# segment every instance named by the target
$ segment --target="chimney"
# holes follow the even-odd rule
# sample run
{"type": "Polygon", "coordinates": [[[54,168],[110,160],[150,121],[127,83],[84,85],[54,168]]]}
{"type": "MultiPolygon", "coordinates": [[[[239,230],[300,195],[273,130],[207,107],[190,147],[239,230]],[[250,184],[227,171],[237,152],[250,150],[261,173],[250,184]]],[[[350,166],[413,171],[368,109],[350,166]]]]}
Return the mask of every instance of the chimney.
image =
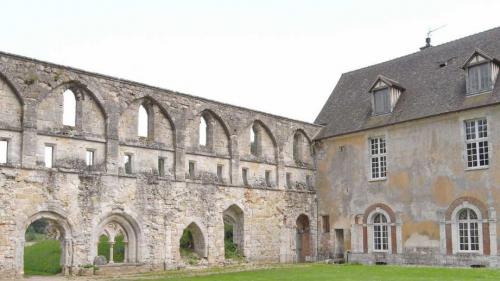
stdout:
{"type": "Polygon", "coordinates": [[[426,45],[420,48],[420,50],[422,50],[426,49],[430,47],[432,47],[431,42],[431,38],[428,36],[425,41],[426,41],[426,45]]]}

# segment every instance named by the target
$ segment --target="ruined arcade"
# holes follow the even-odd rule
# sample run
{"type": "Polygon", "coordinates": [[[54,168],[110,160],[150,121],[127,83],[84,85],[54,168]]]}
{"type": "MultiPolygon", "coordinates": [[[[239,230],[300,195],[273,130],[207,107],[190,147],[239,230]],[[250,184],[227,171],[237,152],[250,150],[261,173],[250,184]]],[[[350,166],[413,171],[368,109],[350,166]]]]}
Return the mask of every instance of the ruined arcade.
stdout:
{"type": "Polygon", "coordinates": [[[111,247],[118,234],[124,236],[125,258],[120,264],[111,260],[100,266],[100,272],[162,270],[183,265],[179,250],[179,241],[184,229],[190,229],[194,239],[194,249],[205,264],[215,265],[224,263],[224,221],[230,221],[234,227],[235,242],[246,260],[256,262],[293,262],[316,259],[316,204],[313,186],[315,176],[311,140],[321,127],[305,123],[132,82],[3,53],[0,57],[0,139],[7,153],[0,169],[0,272],[14,277],[23,273],[24,234],[29,224],[43,217],[50,222],[62,249],[61,262],[65,274],[78,274],[82,266],[95,263],[99,236],[106,235],[111,247]],[[298,224],[306,222],[300,240],[296,240],[298,224]]]}

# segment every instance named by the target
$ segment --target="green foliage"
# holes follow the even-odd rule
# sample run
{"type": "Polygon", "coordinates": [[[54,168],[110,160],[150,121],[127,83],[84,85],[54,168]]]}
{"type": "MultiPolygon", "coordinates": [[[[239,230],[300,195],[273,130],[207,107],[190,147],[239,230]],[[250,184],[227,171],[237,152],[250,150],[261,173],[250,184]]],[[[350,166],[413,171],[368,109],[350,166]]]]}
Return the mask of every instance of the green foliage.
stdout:
{"type": "Polygon", "coordinates": [[[125,247],[123,240],[124,242],[124,237],[123,235],[119,235],[115,237],[115,243],[113,247],[113,258],[114,262],[122,262],[124,261],[125,247]]]}
{"type": "Polygon", "coordinates": [[[98,248],[98,256],[102,256],[106,257],[106,260],[109,261],[109,251],[110,253],[109,241],[108,237],[106,235],[102,235],[99,237],[98,248]]]}
{"type": "Polygon", "coordinates": [[[60,260],[61,256],[61,251],[60,242],[55,240],[42,240],[24,248],[24,271],[26,275],[51,275],[56,274],[61,272],[60,260]]]}
{"type": "Polygon", "coordinates": [[[47,227],[49,223],[48,222],[47,220],[43,219],[39,219],[32,223],[27,229],[25,233],[25,241],[27,242],[31,242],[45,240],[47,239],[46,232],[47,227]]]}
{"type": "Polygon", "coordinates": [[[233,225],[225,223],[224,226],[224,233],[225,231],[224,238],[225,258],[228,259],[238,260],[242,260],[243,256],[236,245],[233,240],[233,225]]]}
{"type": "Polygon", "coordinates": [[[200,258],[194,251],[194,241],[192,233],[189,229],[185,229],[180,239],[180,254],[183,260],[189,264],[191,265],[195,265],[199,263],[200,259],[200,258]]]}
{"type": "Polygon", "coordinates": [[[189,229],[185,229],[183,232],[183,233],[180,240],[180,248],[183,249],[194,249],[194,242],[192,233],[189,229]]]}

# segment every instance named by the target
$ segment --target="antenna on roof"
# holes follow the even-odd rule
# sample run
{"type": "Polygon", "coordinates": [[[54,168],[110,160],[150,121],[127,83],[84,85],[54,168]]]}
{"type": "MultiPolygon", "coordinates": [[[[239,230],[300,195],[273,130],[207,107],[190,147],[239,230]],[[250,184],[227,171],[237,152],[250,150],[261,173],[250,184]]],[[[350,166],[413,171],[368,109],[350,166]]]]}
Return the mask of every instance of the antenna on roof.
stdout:
{"type": "Polygon", "coordinates": [[[426,44],[425,46],[420,48],[420,50],[422,50],[426,49],[430,47],[432,47],[431,42],[431,35],[432,33],[445,27],[447,26],[445,25],[443,25],[433,29],[429,28],[427,34],[426,40],[426,44]]]}

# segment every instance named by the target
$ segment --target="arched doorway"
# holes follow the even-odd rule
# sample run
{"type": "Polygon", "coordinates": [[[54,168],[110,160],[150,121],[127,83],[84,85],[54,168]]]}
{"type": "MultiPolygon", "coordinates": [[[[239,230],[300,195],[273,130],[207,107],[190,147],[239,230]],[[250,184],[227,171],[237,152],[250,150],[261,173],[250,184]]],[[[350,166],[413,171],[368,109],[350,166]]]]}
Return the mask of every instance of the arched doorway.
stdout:
{"type": "Polygon", "coordinates": [[[140,261],[139,248],[140,231],[138,226],[133,219],[128,216],[121,214],[112,214],[106,218],[98,225],[95,245],[96,249],[96,257],[105,258],[105,263],[111,264],[118,263],[137,263],[140,261]]]}
{"type": "Polygon", "coordinates": [[[311,245],[310,224],[309,219],[306,215],[302,214],[297,218],[296,225],[296,240],[297,262],[304,262],[308,259],[306,258],[311,256],[311,245]]]}
{"type": "Polygon", "coordinates": [[[56,213],[50,212],[40,212],[30,218],[25,226],[23,236],[20,264],[20,270],[23,274],[30,275],[45,275],[68,274],[72,263],[72,236],[70,226],[62,216],[56,213]]]}
{"type": "Polygon", "coordinates": [[[225,259],[240,259],[244,257],[244,214],[240,207],[236,205],[232,205],[223,212],[224,232],[224,241],[225,259]]]}
{"type": "Polygon", "coordinates": [[[181,237],[179,241],[179,247],[180,255],[183,261],[192,265],[196,265],[203,259],[207,258],[207,250],[204,233],[198,224],[194,222],[192,222],[184,229],[181,237]]]}

